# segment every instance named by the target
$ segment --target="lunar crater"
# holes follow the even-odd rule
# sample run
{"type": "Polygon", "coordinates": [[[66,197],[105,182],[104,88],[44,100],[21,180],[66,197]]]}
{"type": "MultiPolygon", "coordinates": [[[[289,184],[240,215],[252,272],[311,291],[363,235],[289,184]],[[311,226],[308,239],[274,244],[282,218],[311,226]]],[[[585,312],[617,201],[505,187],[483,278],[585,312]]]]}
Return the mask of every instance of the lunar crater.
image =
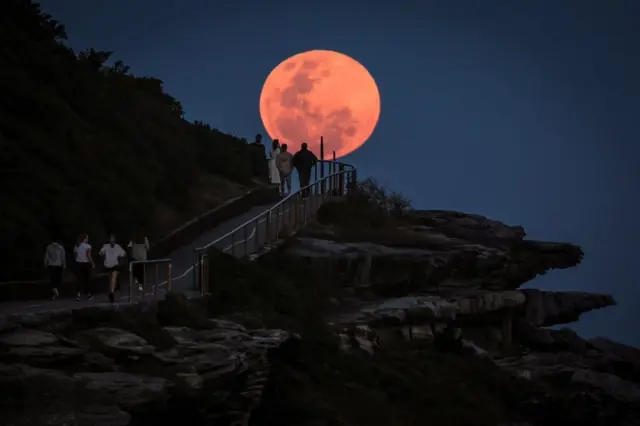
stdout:
{"type": "Polygon", "coordinates": [[[378,121],[380,112],[380,98],[377,86],[373,78],[363,66],[353,59],[336,52],[326,51],[311,51],[297,55],[284,61],[273,70],[266,80],[261,94],[260,109],[262,120],[270,137],[292,145],[292,150],[297,150],[300,142],[308,142],[309,148],[319,155],[320,137],[324,136],[325,146],[325,158],[329,158],[334,150],[338,158],[348,154],[364,144],[373,132],[378,121]]]}

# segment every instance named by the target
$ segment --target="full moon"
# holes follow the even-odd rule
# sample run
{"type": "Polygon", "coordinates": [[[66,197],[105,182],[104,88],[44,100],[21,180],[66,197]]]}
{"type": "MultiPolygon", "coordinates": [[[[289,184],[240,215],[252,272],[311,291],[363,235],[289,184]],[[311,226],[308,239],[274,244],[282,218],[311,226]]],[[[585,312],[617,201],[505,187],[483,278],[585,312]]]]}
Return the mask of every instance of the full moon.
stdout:
{"type": "Polygon", "coordinates": [[[377,124],[380,114],[380,95],[375,81],[365,67],[351,57],[337,52],[325,50],[312,50],[295,55],[285,60],[275,67],[268,76],[263,86],[260,98],[260,114],[265,128],[271,139],[279,139],[280,143],[288,143],[290,153],[299,150],[301,142],[306,142],[311,150],[320,158],[320,137],[324,138],[325,159],[330,159],[334,150],[337,158],[345,156],[362,146],[372,134],[377,124]]]}

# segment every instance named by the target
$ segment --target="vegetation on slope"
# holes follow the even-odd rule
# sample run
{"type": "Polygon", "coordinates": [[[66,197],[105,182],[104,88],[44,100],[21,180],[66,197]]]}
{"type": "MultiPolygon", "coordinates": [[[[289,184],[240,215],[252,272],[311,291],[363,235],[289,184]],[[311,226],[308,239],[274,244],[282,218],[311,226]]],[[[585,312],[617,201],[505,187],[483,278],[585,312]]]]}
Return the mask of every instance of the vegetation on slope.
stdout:
{"type": "Polygon", "coordinates": [[[107,66],[112,52],[90,50],[75,52],[67,46],[64,26],[41,11],[38,5],[29,0],[5,0],[0,6],[0,54],[3,59],[0,76],[0,232],[5,242],[0,247],[4,267],[0,271],[0,280],[33,278],[41,268],[42,247],[56,234],[71,245],[79,232],[89,232],[95,242],[103,239],[108,232],[116,232],[124,238],[139,230],[149,232],[156,209],[161,206],[186,219],[193,211],[194,200],[191,188],[200,184],[209,175],[220,175],[239,184],[248,185],[259,171],[253,169],[251,156],[259,153],[244,141],[198,122],[190,123],[184,120],[181,103],[163,91],[163,82],[157,78],[135,76],[121,60],[107,66]]]}

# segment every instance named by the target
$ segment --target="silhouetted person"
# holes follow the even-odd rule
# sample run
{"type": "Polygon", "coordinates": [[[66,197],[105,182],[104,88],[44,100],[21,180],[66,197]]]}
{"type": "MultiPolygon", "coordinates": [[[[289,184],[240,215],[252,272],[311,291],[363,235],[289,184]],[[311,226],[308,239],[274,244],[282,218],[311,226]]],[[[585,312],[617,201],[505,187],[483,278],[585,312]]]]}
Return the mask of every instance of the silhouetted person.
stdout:
{"type": "Polygon", "coordinates": [[[281,181],[280,178],[280,174],[276,164],[278,153],[279,155],[281,151],[279,139],[273,140],[270,155],[269,165],[270,183],[276,185],[280,185],[281,181]]]}
{"type": "MultiPolygon", "coordinates": [[[[147,237],[141,234],[138,234],[129,242],[128,246],[131,251],[131,258],[135,261],[146,261],[150,247],[149,241],[147,237]]],[[[135,283],[137,283],[139,291],[143,291],[145,282],[145,267],[144,263],[133,263],[132,271],[135,283]]]]}
{"type": "Polygon", "coordinates": [[[276,162],[276,167],[279,171],[281,184],[281,195],[285,196],[286,195],[291,192],[291,174],[293,170],[293,156],[288,150],[288,144],[282,144],[280,153],[277,155],[276,162]],[[285,186],[288,189],[285,192],[285,186]]]}
{"type": "Polygon", "coordinates": [[[253,141],[252,145],[261,146],[262,148],[262,136],[259,132],[258,134],[256,134],[254,142],[253,141]]]}
{"type": "MultiPolygon", "coordinates": [[[[310,151],[309,151],[306,143],[302,143],[301,148],[292,158],[293,166],[297,169],[299,177],[300,187],[302,189],[310,184],[311,170],[318,160],[316,156],[310,151]]],[[[302,197],[306,199],[309,195],[309,188],[302,190],[302,197]]]]}
{"type": "Polygon", "coordinates": [[[64,248],[61,243],[60,239],[55,238],[53,242],[48,245],[45,250],[44,261],[44,265],[48,271],[52,293],[52,299],[55,299],[59,297],[59,286],[61,286],[63,271],[66,267],[66,253],[64,248]]]}
{"type": "Polygon", "coordinates": [[[115,235],[110,235],[109,242],[103,245],[99,253],[100,255],[104,257],[104,268],[109,274],[110,278],[109,295],[109,299],[112,304],[114,301],[114,294],[119,273],[120,260],[125,257],[126,253],[122,247],[116,243],[115,235]]]}
{"type": "Polygon", "coordinates": [[[92,300],[91,279],[92,270],[95,266],[92,256],[92,246],[88,243],[89,239],[87,234],[81,234],[78,238],[76,246],[74,248],[74,254],[77,283],[77,300],[81,301],[81,293],[84,292],[87,296],[88,300],[92,300]]]}
{"type": "Polygon", "coordinates": [[[254,177],[258,177],[261,179],[269,179],[269,167],[266,156],[264,144],[263,146],[262,141],[262,134],[256,134],[255,141],[250,144],[252,149],[251,152],[251,161],[253,173],[254,177]]]}

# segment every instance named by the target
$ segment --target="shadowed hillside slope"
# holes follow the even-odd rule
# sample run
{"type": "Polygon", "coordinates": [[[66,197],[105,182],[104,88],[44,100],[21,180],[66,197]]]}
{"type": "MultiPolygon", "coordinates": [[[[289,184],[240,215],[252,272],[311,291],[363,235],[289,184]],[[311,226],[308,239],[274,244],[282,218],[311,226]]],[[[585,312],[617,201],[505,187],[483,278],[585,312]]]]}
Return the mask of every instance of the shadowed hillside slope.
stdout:
{"type": "Polygon", "coordinates": [[[134,76],[120,60],[107,66],[112,53],[91,49],[76,53],[66,45],[65,27],[40,10],[39,6],[29,0],[6,0],[0,6],[0,52],[3,64],[0,71],[0,230],[5,242],[0,247],[4,268],[0,270],[0,280],[35,278],[40,275],[42,247],[56,233],[69,245],[79,232],[89,232],[94,242],[102,241],[108,232],[115,232],[125,239],[138,229],[160,238],[177,225],[227,199],[242,194],[259,171],[253,170],[251,156],[260,154],[243,140],[221,132],[199,122],[191,123],[184,120],[181,103],[163,91],[163,82],[155,78],[134,76]]]}

